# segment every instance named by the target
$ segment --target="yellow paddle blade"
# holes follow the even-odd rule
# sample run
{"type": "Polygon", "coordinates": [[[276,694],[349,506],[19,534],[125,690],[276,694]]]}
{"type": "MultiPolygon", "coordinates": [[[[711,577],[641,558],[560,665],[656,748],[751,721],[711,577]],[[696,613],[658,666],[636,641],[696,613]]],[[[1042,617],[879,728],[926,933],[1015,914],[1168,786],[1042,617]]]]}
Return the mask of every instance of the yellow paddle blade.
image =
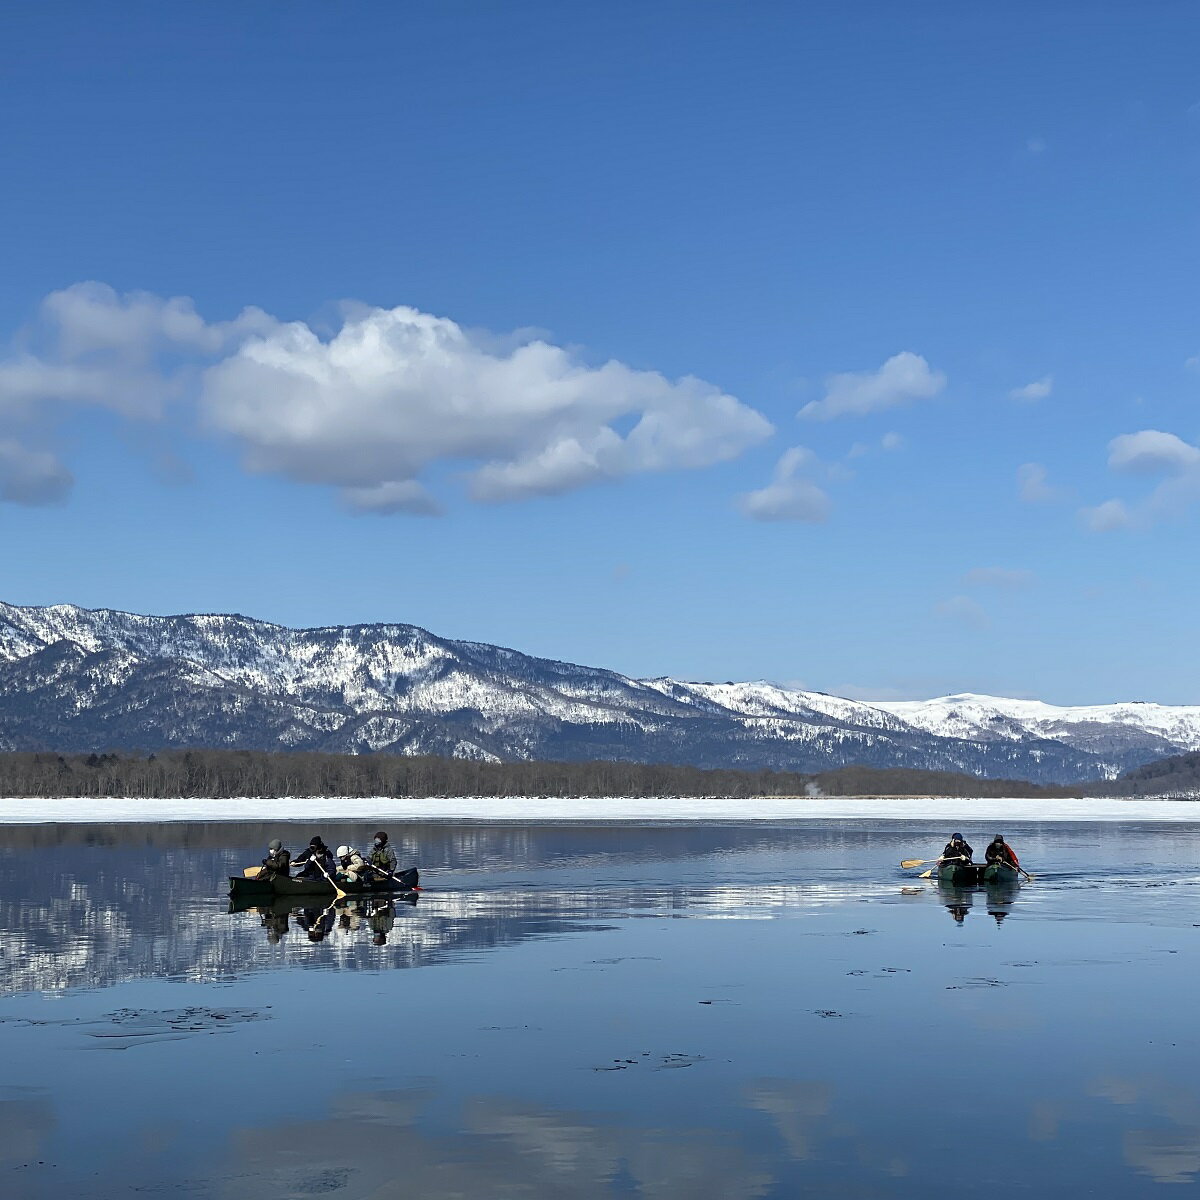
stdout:
{"type": "Polygon", "coordinates": [[[934,872],[932,868],[922,873],[917,877],[924,879],[931,878],[934,872]]]}
{"type": "Polygon", "coordinates": [[[901,867],[906,869],[911,868],[929,861],[931,860],[928,860],[909,859],[911,860],[903,860],[900,864],[901,867]]]}
{"type": "Polygon", "coordinates": [[[262,871],[262,867],[248,867],[244,869],[244,877],[248,879],[254,879],[258,877],[262,871]]]}

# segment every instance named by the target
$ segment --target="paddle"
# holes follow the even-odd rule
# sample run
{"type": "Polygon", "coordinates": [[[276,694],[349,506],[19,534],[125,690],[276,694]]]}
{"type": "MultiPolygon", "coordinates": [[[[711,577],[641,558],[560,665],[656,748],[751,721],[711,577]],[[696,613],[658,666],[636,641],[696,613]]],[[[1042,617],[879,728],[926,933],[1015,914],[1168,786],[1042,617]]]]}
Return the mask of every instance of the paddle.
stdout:
{"type": "Polygon", "coordinates": [[[402,887],[410,890],[417,891],[422,890],[416,885],[410,885],[396,875],[390,873],[372,863],[368,862],[367,865],[373,870],[398,883],[402,887]]]}
{"type": "Polygon", "coordinates": [[[257,879],[263,870],[263,867],[245,867],[243,873],[245,878],[250,879],[257,879]]]}
{"type": "Polygon", "coordinates": [[[942,861],[939,857],[931,860],[917,860],[913,859],[907,860],[903,860],[900,864],[901,868],[908,869],[920,865],[924,865],[931,862],[938,862],[942,861]]]}
{"type": "Polygon", "coordinates": [[[326,869],[318,857],[311,855],[309,861],[314,861],[334,889],[336,894],[335,899],[346,898],[348,893],[341,889],[326,869]]]}

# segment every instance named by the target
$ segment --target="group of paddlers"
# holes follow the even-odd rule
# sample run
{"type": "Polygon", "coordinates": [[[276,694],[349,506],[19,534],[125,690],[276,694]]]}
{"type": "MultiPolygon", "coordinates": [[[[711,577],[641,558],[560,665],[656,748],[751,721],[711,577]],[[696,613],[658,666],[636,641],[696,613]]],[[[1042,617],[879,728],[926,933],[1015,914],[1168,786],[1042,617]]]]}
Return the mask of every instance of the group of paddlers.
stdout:
{"type": "MultiPolygon", "coordinates": [[[[954,832],[944,849],[938,862],[959,862],[969,865],[973,860],[973,849],[965,840],[960,832],[954,832]]],[[[1006,842],[1003,835],[997,834],[985,850],[985,862],[989,864],[1000,862],[1019,869],[1020,865],[1017,855],[1006,842]]]]}
{"type": "Polygon", "coordinates": [[[396,852],[389,842],[387,832],[379,831],[374,836],[373,845],[366,855],[347,845],[341,845],[331,852],[319,835],[311,838],[308,846],[293,859],[279,839],[273,839],[268,846],[269,854],[262,861],[261,879],[279,877],[303,880],[327,880],[341,884],[369,884],[377,880],[394,879],[398,863],[396,852]],[[293,876],[292,867],[299,868],[293,876]]]}

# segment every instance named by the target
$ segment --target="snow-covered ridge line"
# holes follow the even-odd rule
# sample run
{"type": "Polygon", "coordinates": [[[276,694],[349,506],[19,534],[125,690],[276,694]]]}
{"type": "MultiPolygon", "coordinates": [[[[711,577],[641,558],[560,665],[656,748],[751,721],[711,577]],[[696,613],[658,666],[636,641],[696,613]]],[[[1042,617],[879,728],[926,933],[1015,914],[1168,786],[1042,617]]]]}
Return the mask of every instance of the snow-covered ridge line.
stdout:
{"type": "Polygon", "coordinates": [[[414,625],[395,622],[293,629],[234,614],[148,616],[62,604],[41,608],[0,604],[0,748],[66,751],[215,747],[445,755],[476,760],[623,760],[813,773],[849,764],[949,771],[1054,784],[1107,778],[1153,759],[1200,748],[1200,706],[1121,704],[1064,708],[1041,703],[964,694],[917,702],[865,702],[759,682],[714,683],[631,678],[610,670],[540,658],[483,643],[445,639],[414,625]]]}
{"type": "Polygon", "coordinates": [[[1179,800],[943,798],[758,798],[751,800],[720,798],[599,798],[589,799],[478,797],[450,798],[306,798],[156,799],[98,800],[94,798],[0,799],[0,824],[297,821],[435,822],[572,823],[584,824],[698,822],[821,821],[931,821],[951,824],[1070,822],[1200,822],[1200,801],[1179,800]]]}

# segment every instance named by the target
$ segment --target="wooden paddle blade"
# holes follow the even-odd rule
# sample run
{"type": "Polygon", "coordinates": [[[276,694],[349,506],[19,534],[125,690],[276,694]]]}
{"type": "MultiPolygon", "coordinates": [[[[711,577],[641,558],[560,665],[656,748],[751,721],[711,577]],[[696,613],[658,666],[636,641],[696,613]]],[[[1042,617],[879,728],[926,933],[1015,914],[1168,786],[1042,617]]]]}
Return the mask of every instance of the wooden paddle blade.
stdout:
{"type": "Polygon", "coordinates": [[[931,878],[934,872],[932,868],[922,873],[917,877],[924,879],[931,878]]]}
{"type": "Polygon", "coordinates": [[[248,867],[244,869],[244,877],[248,879],[256,879],[261,873],[263,869],[262,867],[248,867]]]}
{"type": "Polygon", "coordinates": [[[908,860],[904,860],[899,864],[902,868],[906,869],[921,865],[932,860],[923,860],[912,859],[908,860]]]}

